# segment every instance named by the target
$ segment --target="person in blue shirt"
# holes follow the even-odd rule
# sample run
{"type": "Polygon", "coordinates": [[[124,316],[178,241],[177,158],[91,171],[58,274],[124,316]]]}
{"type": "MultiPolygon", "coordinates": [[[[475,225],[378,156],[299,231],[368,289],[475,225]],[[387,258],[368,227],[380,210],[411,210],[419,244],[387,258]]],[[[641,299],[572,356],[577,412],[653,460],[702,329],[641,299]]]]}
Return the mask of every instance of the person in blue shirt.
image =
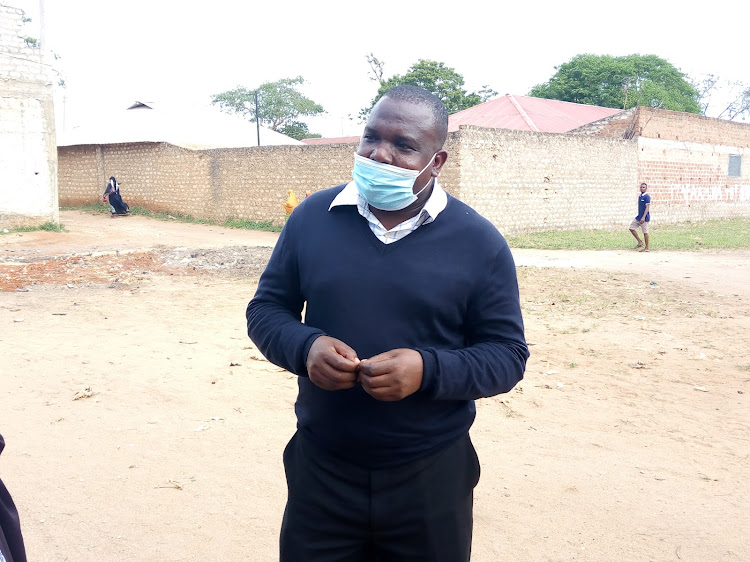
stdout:
{"type": "Polygon", "coordinates": [[[298,375],[297,430],[283,453],[288,495],[280,536],[281,562],[387,562],[391,561],[468,562],[471,550],[473,491],[479,479],[479,461],[468,434],[476,413],[474,400],[510,391],[523,376],[529,352],[525,341],[515,267],[508,245],[495,227],[470,207],[445,192],[437,181],[448,155],[443,146],[447,137],[448,115],[441,101],[429,92],[411,85],[390,89],[373,108],[355,154],[351,182],[311,194],[290,214],[246,312],[249,337],[270,361],[298,375]]]}
{"type": "Polygon", "coordinates": [[[630,224],[629,229],[632,235],[636,238],[637,242],[635,249],[641,248],[640,252],[649,252],[649,233],[650,211],[650,195],[646,193],[648,185],[645,182],[640,184],[640,195],[638,198],[638,213],[634,220],[630,224]],[[640,226],[643,234],[643,241],[638,235],[637,230],[640,226]]]}

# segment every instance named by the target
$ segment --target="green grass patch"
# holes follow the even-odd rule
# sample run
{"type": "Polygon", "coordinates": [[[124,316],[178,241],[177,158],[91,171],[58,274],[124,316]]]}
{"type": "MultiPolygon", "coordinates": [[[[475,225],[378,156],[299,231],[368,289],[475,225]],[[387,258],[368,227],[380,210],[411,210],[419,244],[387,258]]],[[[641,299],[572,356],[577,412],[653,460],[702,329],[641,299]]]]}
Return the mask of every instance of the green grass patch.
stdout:
{"type": "Polygon", "coordinates": [[[216,221],[209,219],[198,218],[188,215],[177,213],[170,213],[158,211],[154,211],[143,208],[130,206],[130,214],[133,215],[143,216],[160,220],[169,221],[173,221],[187,223],[211,225],[217,224],[216,221]]]}
{"type": "Polygon", "coordinates": [[[104,203],[89,203],[85,204],[72,206],[61,206],[59,210],[75,210],[87,212],[93,212],[98,213],[105,212],[109,213],[109,205],[104,203]]]}
{"type": "MultiPolygon", "coordinates": [[[[685,223],[674,225],[662,225],[652,226],[650,230],[650,248],[654,250],[746,249],[750,247],[750,219],[731,219],[729,220],[715,220],[696,223],[685,223]]],[[[625,226],[620,230],[564,231],[542,232],[506,237],[510,246],[514,248],[557,250],[623,250],[632,249],[635,245],[635,240],[625,226]]]]}
{"type": "MultiPolygon", "coordinates": [[[[274,224],[270,221],[255,221],[243,219],[234,219],[232,218],[221,221],[203,218],[198,218],[188,215],[177,213],[170,213],[158,211],[153,211],[142,207],[131,206],[130,211],[132,215],[144,216],[159,220],[198,224],[222,226],[222,227],[273,232],[280,232],[282,227],[274,224]]],[[[105,203],[90,203],[81,205],[61,207],[62,210],[76,210],[99,213],[104,212],[109,212],[109,206],[105,203]]]]}
{"type": "Polygon", "coordinates": [[[275,225],[270,221],[254,221],[243,219],[228,219],[221,225],[230,228],[234,228],[265,231],[274,232],[280,232],[283,227],[275,225]]]}
{"type": "Polygon", "coordinates": [[[23,227],[12,229],[6,229],[0,230],[0,235],[4,234],[8,234],[22,232],[44,231],[57,232],[64,232],[65,230],[63,223],[46,222],[42,224],[34,226],[23,227]]]}

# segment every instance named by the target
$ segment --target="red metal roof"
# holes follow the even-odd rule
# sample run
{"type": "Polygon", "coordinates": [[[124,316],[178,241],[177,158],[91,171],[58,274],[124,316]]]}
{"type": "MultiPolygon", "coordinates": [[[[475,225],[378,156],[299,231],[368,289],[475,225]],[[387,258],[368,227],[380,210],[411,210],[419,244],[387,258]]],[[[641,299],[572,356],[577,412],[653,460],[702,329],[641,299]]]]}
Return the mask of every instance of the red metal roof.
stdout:
{"type": "MultiPolygon", "coordinates": [[[[449,131],[457,131],[460,125],[473,125],[481,127],[557,133],[563,133],[615,114],[622,110],[525,96],[507,95],[472,107],[449,116],[449,131]]],[[[321,138],[302,139],[302,142],[309,145],[315,145],[341,143],[357,143],[361,138],[357,136],[349,137],[321,138]]]]}
{"type": "Polygon", "coordinates": [[[595,106],[530,97],[506,95],[461,111],[449,116],[449,131],[457,131],[460,125],[472,125],[483,127],[545,132],[562,133],[620,112],[622,110],[595,106]]]}

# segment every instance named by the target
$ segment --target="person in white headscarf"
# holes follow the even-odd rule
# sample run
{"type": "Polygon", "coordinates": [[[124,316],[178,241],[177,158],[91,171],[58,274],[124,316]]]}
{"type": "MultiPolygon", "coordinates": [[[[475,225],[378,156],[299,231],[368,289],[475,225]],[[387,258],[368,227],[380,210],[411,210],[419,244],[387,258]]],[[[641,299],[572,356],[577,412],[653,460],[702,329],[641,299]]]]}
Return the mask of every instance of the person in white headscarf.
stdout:
{"type": "Polygon", "coordinates": [[[123,201],[121,195],[120,196],[119,184],[114,176],[111,176],[104,192],[102,201],[106,202],[109,197],[110,211],[113,216],[122,216],[127,215],[130,213],[128,204],[123,201]]]}

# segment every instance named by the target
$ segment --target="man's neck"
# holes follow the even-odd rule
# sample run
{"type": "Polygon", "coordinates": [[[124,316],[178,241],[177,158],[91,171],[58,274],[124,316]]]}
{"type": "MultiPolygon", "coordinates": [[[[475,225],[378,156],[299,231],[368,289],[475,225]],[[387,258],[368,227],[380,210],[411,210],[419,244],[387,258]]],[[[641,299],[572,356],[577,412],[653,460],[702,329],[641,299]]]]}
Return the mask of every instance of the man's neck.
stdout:
{"type": "Polygon", "coordinates": [[[412,211],[384,211],[370,207],[370,209],[373,214],[380,222],[386,230],[390,230],[402,223],[414,217],[421,211],[422,207],[412,211]]]}
{"type": "Polygon", "coordinates": [[[420,197],[411,205],[402,210],[396,211],[385,211],[369,206],[370,210],[373,214],[380,222],[386,230],[390,230],[402,223],[418,215],[422,210],[431,196],[434,189],[434,181],[431,186],[421,195],[425,198],[420,197]]]}

